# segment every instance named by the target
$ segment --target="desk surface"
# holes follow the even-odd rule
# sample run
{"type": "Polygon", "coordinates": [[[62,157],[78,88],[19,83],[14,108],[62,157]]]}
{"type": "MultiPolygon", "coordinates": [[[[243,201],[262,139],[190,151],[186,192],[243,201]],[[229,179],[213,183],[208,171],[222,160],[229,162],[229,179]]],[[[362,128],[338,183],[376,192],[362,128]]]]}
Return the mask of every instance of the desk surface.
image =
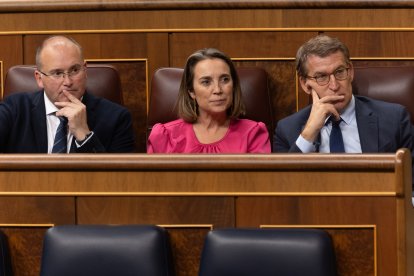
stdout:
{"type": "Polygon", "coordinates": [[[140,154],[122,155],[118,154],[86,155],[0,155],[0,195],[46,194],[63,195],[100,195],[104,194],[113,195],[261,195],[365,195],[403,196],[403,181],[397,182],[396,176],[402,175],[404,171],[402,160],[406,154],[403,150],[396,154],[371,154],[367,155],[349,154],[342,155],[318,154],[222,155],[154,155],[140,154]]]}

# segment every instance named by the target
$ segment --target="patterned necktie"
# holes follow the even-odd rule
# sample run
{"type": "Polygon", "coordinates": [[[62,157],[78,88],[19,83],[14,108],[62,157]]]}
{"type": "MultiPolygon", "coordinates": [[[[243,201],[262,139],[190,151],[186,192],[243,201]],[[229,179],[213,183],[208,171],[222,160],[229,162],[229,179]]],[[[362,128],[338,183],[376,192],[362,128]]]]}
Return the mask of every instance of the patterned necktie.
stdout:
{"type": "Polygon", "coordinates": [[[68,122],[66,117],[62,116],[57,116],[60,121],[60,123],[57,129],[55,137],[54,144],[52,149],[52,153],[67,153],[67,124],[68,122]]]}
{"type": "Polygon", "coordinates": [[[335,121],[334,117],[331,117],[332,127],[332,129],[330,135],[330,152],[333,153],[343,153],[345,152],[344,148],[344,144],[342,134],[340,127],[340,123],[342,122],[342,119],[335,121]]]}

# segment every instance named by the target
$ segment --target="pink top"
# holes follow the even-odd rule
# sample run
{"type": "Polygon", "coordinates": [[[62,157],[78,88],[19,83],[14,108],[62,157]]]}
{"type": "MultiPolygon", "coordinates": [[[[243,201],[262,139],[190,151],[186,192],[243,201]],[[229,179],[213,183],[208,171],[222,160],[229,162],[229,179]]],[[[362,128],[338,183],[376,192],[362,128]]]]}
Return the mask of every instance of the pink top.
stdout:
{"type": "Polygon", "coordinates": [[[270,153],[271,151],[268,132],[266,126],[261,122],[257,122],[245,119],[236,119],[231,121],[227,132],[223,138],[216,142],[208,144],[201,144],[196,137],[192,124],[180,119],[163,124],[155,124],[148,139],[147,153],[270,153]]]}

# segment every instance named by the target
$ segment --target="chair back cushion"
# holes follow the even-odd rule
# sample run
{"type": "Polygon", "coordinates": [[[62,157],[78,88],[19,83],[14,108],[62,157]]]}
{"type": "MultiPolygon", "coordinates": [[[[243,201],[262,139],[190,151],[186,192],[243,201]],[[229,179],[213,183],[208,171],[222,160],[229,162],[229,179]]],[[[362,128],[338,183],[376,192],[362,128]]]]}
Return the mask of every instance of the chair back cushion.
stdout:
{"type": "Polygon", "coordinates": [[[332,242],[329,235],[325,231],[310,229],[221,229],[210,231],[206,238],[201,260],[199,276],[246,276],[250,275],[261,276],[293,276],[297,275],[318,276],[331,276],[336,275],[336,269],[334,252],[332,242]]]}
{"type": "Polygon", "coordinates": [[[401,104],[406,107],[410,114],[412,123],[414,120],[414,67],[406,66],[379,66],[377,67],[355,67],[355,71],[353,83],[353,94],[358,95],[365,96],[384,101],[401,104]]]}
{"type": "Polygon", "coordinates": [[[44,241],[41,266],[41,276],[111,276],[116,275],[125,276],[129,275],[168,276],[172,275],[172,269],[167,234],[163,228],[155,226],[132,225],[124,226],[90,225],[68,225],[52,227],[46,232],[44,241]]]}
{"type": "MultiPolygon", "coordinates": [[[[105,98],[119,104],[123,103],[121,84],[119,74],[116,68],[107,64],[87,64],[87,91],[93,95],[105,98]]],[[[34,92],[40,89],[38,86],[34,76],[36,66],[32,65],[18,65],[10,68],[6,75],[3,98],[13,93],[24,92],[34,92]]]]}
{"type": "MultiPolygon", "coordinates": [[[[174,120],[178,118],[177,109],[176,105],[182,76],[184,70],[180,68],[160,68],[153,75],[151,89],[151,94],[147,125],[147,133],[148,135],[153,125],[157,123],[165,123],[174,120]]],[[[243,101],[246,107],[246,115],[243,117],[256,121],[260,121],[266,124],[270,134],[272,134],[274,125],[273,115],[268,88],[268,76],[264,69],[257,67],[239,67],[237,70],[239,76],[243,101]]]]}
{"type": "Polygon", "coordinates": [[[3,276],[11,276],[13,275],[10,255],[7,237],[4,233],[0,231],[0,275],[3,276]]]}

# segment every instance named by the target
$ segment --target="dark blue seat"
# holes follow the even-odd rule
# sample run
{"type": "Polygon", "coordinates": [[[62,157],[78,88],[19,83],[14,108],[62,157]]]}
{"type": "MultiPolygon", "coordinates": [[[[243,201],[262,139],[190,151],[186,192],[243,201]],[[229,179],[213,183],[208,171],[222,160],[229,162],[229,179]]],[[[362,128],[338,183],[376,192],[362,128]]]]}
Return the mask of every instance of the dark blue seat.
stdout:
{"type": "Polygon", "coordinates": [[[7,237],[4,233],[0,231],[0,276],[9,276],[13,275],[12,273],[12,269],[10,255],[7,237]]]}
{"type": "Polygon", "coordinates": [[[325,231],[313,229],[221,229],[210,231],[206,238],[204,248],[202,253],[199,276],[304,276],[331,276],[336,275],[336,267],[334,251],[330,236],[325,231]]]}
{"type": "Polygon", "coordinates": [[[167,233],[163,228],[155,226],[132,225],[126,226],[91,225],[67,225],[52,227],[46,232],[43,247],[41,270],[41,276],[115,276],[143,275],[148,276],[168,276],[173,275],[173,270],[167,233]]]}

